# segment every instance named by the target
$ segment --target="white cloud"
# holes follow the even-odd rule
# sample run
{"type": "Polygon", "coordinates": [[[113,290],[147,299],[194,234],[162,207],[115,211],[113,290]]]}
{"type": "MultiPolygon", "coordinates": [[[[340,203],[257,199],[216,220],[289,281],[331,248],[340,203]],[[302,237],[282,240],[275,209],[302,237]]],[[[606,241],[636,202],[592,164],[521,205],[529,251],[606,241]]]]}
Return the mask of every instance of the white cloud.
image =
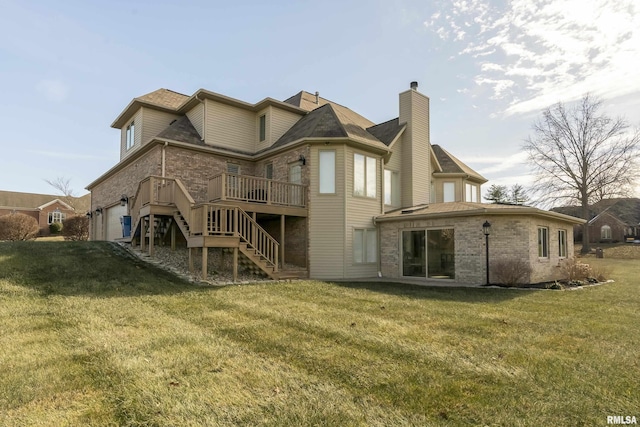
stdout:
{"type": "Polygon", "coordinates": [[[475,157],[466,158],[461,160],[475,169],[481,174],[484,175],[500,173],[512,169],[517,168],[522,169],[522,165],[527,161],[527,153],[523,152],[519,152],[508,156],[497,156],[475,157]],[[484,165],[490,165],[485,167],[484,165]]]}
{"type": "Polygon", "coordinates": [[[56,102],[61,102],[65,101],[68,97],[69,93],[69,88],[62,82],[58,80],[43,79],[36,86],[36,90],[47,98],[48,100],[56,102]]]}
{"type": "Polygon", "coordinates": [[[475,83],[492,91],[491,99],[504,101],[503,115],[521,114],[539,110],[559,101],[569,101],[577,99],[588,92],[606,99],[640,92],[640,81],[637,77],[637,71],[640,67],[640,7],[635,0],[514,0],[501,4],[477,0],[456,0],[451,3],[441,2],[442,13],[431,15],[428,28],[436,28],[439,36],[450,43],[458,42],[460,55],[471,57],[477,61],[478,71],[474,79],[475,83]]]}

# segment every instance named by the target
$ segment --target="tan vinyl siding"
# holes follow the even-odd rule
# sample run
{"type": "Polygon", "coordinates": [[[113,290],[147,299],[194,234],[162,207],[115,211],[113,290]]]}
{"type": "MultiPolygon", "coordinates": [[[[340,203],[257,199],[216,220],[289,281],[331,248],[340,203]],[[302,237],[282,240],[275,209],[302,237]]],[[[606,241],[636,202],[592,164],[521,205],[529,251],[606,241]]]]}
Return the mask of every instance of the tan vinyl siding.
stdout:
{"type": "MultiPolygon", "coordinates": [[[[172,121],[178,119],[178,115],[142,107],[142,112],[141,141],[146,144],[150,140],[155,137],[169,126],[172,121]]],[[[137,131],[137,123],[136,125],[136,133],[137,131]]]]}
{"type": "Polygon", "coordinates": [[[300,119],[302,115],[283,110],[277,108],[271,107],[271,118],[270,120],[271,128],[270,136],[272,145],[276,141],[300,119]]]}
{"type": "Polygon", "coordinates": [[[380,172],[380,166],[381,158],[372,154],[357,150],[347,147],[345,157],[346,165],[346,221],[344,233],[345,239],[345,278],[368,277],[375,277],[378,270],[378,264],[356,264],[354,258],[353,237],[354,239],[354,229],[368,229],[375,228],[373,221],[374,216],[382,214],[381,208],[382,196],[382,179],[380,172]],[[354,153],[362,154],[367,156],[376,158],[376,197],[372,198],[353,196],[354,178],[354,153]]]}
{"type": "Polygon", "coordinates": [[[186,113],[187,116],[190,121],[202,139],[204,135],[204,103],[200,103],[186,113]]]}
{"type": "MultiPolygon", "coordinates": [[[[407,207],[407,205],[403,204],[403,200],[406,200],[403,197],[403,179],[404,175],[409,176],[409,173],[403,169],[402,164],[402,160],[403,150],[404,144],[402,138],[393,145],[393,151],[388,161],[384,166],[384,168],[393,171],[397,173],[398,183],[398,188],[400,192],[398,199],[400,202],[400,207],[407,207]]],[[[397,209],[397,207],[386,206],[385,209],[388,210],[397,209]]]]}
{"type": "Polygon", "coordinates": [[[310,158],[307,164],[310,168],[309,235],[309,257],[310,277],[318,279],[335,279],[344,277],[344,261],[345,199],[345,161],[344,146],[315,146],[311,148],[310,158]],[[335,150],[336,154],[335,176],[336,194],[319,194],[319,172],[318,168],[319,150],[335,150]]]}
{"type": "Polygon", "coordinates": [[[130,121],[126,123],[126,125],[122,127],[121,132],[121,154],[120,159],[122,160],[131,153],[138,149],[141,145],[142,129],[142,107],[134,114],[130,121]],[[127,127],[133,122],[135,123],[134,130],[134,145],[127,151],[126,144],[126,133],[127,127]]]}
{"type": "Polygon", "coordinates": [[[268,148],[273,142],[270,136],[271,132],[271,128],[273,108],[269,107],[259,111],[255,116],[255,127],[256,131],[255,148],[254,150],[257,151],[268,148]],[[264,115],[265,117],[265,139],[262,141],[260,141],[260,117],[264,115]]]}
{"type": "Polygon", "coordinates": [[[400,123],[407,123],[407,128],[402,137],[404,145],[402,160],[402,169],[408,179],[403,181],[401,202],[402,206],[413,206],[429,203],[430,181],[431,175],[430,160],[429,113],[429,98],[414,90],[410,90],[400,94],[400,123]]]}
{"type": "Polygon", "coordinates": [[[444,202],[444,182],[452,182],[455,184],[454,197],[456,202],[464,201],[464,180],[461,178],[437,178],[433,180],[436,193],[436,203],[440,203],[444,202]]]}
{"type": "Polygon", "coordinates": [[[207,99],[205,111],[206,112],[205,137],[206,144],[228,148],[243,151],[249,153],[253,153],[255,148],[255,142],[257,138],[256,114],[252,112],[236,107],[231,106],[207,99]]]}

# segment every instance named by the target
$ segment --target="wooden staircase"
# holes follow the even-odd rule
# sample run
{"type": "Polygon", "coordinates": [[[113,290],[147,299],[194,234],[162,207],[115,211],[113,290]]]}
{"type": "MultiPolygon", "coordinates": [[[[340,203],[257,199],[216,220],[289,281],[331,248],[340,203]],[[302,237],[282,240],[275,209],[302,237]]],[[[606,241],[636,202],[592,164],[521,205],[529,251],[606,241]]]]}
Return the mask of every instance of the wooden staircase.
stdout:
{"type": "MultiPolygon", "coordinates": [[[[151,254],[154,238],[165,238],[171,229],[172,222],[178,228],[187,241],[188,249],[203,247],[203,275],[206,275],[206,259],[208,247],[236,248],[243,257],[235,256],[233,258],[256,271],[262,272],[272,279],[289,279],[301,277],[299,272],[279,272],[279,243],[239,206],[227,205],[216,203],[204,203],[196,204],[179,180],[165,177],[150,177],[141,182],[131,210],[135,223],[132,236],[139,239],[143,247],[145,239],[149,238],[149,249],[151,254]],[[145,206],[153,206],[155,201],[161,208],[161,215],[153,215],[153,209],[145,206]],[[153,227],[151,227],[151,218],[153,218],[153,227]]],[[[237,261],[234,266],[234,277],[237,271],[237,261]]]]}

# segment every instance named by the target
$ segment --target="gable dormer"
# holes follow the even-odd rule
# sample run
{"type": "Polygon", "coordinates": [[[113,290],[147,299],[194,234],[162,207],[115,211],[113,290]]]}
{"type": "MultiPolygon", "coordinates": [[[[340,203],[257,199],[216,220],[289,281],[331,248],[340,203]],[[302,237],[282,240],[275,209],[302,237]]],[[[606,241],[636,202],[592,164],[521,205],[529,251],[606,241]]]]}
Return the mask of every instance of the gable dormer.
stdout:
{"type": "Polygon", "coordinates": [[[110,126],[121,130],[120,159],[123,159],[155,137],[173,121],[180,117],[177,109],[189,98],[185,95],[165,89],[159,89],[155,91],[133,99],[130,103],[110,126]]]}

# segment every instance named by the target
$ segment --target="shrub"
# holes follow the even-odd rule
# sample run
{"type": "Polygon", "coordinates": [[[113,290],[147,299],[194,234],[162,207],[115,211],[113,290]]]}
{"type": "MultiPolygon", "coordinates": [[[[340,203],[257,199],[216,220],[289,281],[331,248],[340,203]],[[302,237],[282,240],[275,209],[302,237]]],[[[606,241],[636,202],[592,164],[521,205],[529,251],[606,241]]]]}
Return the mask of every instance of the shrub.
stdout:
{"type": "Polygon", "coordinates": [[[88,240],[89,234],[89,218],[83,215],[78,215],[66,219],[64,225],[63,233],[62,233],[66,240],[80,241],[84,241],[88,240]]]}
{"type": "Polygon", "coordinates": [[[491,262],[490,269],[490,277],[492,283],[510,286],[515,286],[527,283],[532,271],[531,266],[525,261],[518,259],[504,259],[491,262]]]}
{"type": "Polygon", "coordinates": [[[562,272],[565,279],[570,282],[575,281],[586,281],[588,278],[593,277],[593,273],[592,269],[590,265],[579,262],[577,258],[571,258],[563,261],[560,265],[561,272],[562,272]]]}
{"type": "Polygon", "coordinates": [[[27,215],[19,213],[16,213],[0,217],[0,240],[7,240],[14,241],[35,239],[39,232],[39,227],[36,219],[27,215]]]}
{"type": "Polygon", "coordinates": [[[49,225],[49,230],[51,234],[57,234],[61,232],[63,228],[63,227],[62,223],[54,222],[49,225]]]}

